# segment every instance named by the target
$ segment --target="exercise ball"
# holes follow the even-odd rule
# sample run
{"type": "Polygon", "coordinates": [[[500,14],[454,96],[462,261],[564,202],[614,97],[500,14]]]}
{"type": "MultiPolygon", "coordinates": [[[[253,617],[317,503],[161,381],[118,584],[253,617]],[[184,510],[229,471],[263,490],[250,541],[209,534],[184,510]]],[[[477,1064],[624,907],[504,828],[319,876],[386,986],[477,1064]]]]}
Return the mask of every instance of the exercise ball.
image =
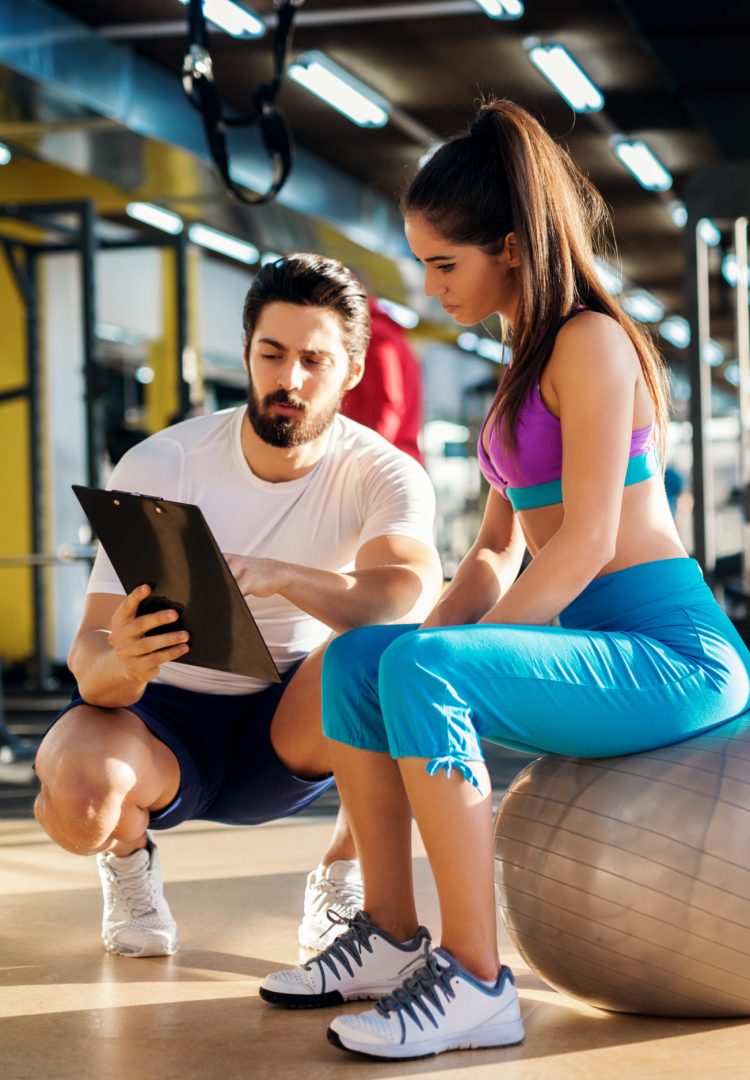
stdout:
{"type": "Polygon", "coordinates": [[[534,760],[516,777],[500,805],[495,824],[495,876],[498,905],[511,939],[528,965],[550,986],[607,1010],[668,1016],[723,1017],[750,1015],[750,713],[678,744],[619,758],[587,759],[547,756],[534,760]]]}

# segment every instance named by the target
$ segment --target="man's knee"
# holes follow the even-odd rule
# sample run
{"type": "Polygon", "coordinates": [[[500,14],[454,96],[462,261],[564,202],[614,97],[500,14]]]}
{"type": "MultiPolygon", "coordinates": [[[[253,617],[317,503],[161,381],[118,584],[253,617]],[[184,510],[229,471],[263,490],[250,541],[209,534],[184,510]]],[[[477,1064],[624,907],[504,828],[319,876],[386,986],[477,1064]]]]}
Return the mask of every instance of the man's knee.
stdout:
{"type": "Polygon", "coordinates": [[[113,754],[103,754],[101,746],[95,741],[88,747],[86,741],[72,736],[77,726],[71,722],[71,737],[66,738],[64,716],[44,739],[37,755],[35,767],[41,786],[34,808],[37,820],[57,844],[76,853],[89,854],[100,849],[110,838],[122,814],[123,805],[136,780],[133,767],[113,754]]]}

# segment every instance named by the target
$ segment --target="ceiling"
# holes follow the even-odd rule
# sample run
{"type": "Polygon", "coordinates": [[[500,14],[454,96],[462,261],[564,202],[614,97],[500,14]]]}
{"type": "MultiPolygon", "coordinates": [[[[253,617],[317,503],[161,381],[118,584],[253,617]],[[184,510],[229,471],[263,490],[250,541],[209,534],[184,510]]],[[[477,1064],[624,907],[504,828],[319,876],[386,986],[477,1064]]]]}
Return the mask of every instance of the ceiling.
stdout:
{"type": "MultiPolygon", "coordinates": [[[[750,162],[750,9],[746,0],[709,5],[667,0],[527,0],[523,17],[516,21],[490,20],[472,0],[415,0],[411,3],[364,0],[306,0],[299,12],[291,53],[319,48],[394,103],[402,120],[380,129],[360,129],[287,79],[279,99],[301,151],[293,209],[303,215],[307,198],[311,215],[347,232],[339,217],[354,188],[361,212],[385,214],[380,235],[395,236],[399,224],[392,207],[425,150],[430,133],[442,138],[465,128],[479,94],[492,92],[513,98],[537,115],[599,187],[612,210],[620,259],[627,280],[656,294],[671,314],[685,311],[683,239],[666,206],[681,197],[693,172],[717,162],[750,162]],[[564,44],[605,94],[604,113],[575,115],[531,64],[523,44],[530,35],[564,44]],[[645,139],[674,176],[674,188],[664,196],[645,191],[614,157],[607,136],[615,131],[645,139]]],[[[104,41],[120,50],[133,50],[141,63],[178,84],[185,43],[186,9],[176,0],[27,0],[24,11],[66,14],[88,29],[87,48],[104,41]]],[[[247,110],[253,85],[270,78],[272,34],[245,42],[214,32],[210,40],[217,84],[228,106],[247,110]]],[[[39,120],[25,100],[38,77],[28,66],[24,76],[14,73],[17,105],[12,115],[0,109],[0,138],[4,121],[39,120]]],[[[180,185],[164,186],[165,197],[207,194],[205,177],[192,192],[183,169],[180,185]]],[[[731,319],[717,302],[716,337],[731,337],[731,319]]],[[[237,218],[249,223],[258,214],[272,233],[274,217],[251,210],[237,218]]],[[[273,0],[257,0],[251,7],[260,15],[273,16],[273,0]]],[[[128,153],[120,151],[116,175],[128,181],[128,153]]],[[[97,107],[74,113],[92,127],[97,107]]],[[[47,93],[65,96],[65,85],[47,83],[47,93]]],[[[8,0],[0,0],[0,42],[2,46],[3,8],[10,11],[8,0]]],[[[0,62],[13,69],[13,57],[0,49],[0,62]]],[[[223,213],[204,204],[204,220],[223,213]]],[[[118,130],[138,125],[118,115],[118,130]]],[[[170,142],[168,130],[151,134],[170,142]]]]}

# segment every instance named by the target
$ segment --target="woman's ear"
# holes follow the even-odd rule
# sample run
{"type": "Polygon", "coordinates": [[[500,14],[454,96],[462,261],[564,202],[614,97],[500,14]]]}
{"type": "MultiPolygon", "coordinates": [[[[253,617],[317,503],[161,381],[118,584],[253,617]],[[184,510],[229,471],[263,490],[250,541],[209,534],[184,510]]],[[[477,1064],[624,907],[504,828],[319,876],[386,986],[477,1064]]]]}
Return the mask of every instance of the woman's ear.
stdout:
{"type": "Polygon", "coordinates": [[[515,268],[520,265],[520,257],[519,246],[514,232],[511,232],[506,235],[504,247],[508,257],[508,263],[509,267],[515,268]]]}

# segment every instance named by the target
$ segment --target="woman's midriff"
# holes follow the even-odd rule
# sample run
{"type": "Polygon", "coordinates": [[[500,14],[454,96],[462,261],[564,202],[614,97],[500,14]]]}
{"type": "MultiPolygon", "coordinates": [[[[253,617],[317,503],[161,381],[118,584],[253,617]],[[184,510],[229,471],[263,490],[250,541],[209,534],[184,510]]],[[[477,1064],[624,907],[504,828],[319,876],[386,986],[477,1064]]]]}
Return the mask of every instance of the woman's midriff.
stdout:
{"type": "MultiPolygon", "coordinates": [[[[657,476],[625,488],[623,492],[622,510],[614,558],[600,570],[598,576],[611,573],[647,562],[687,556],[669,511],[661,477],[657,476]]],[[[533,557],[548,543],[561,527],[564,516],[564,504],[559,503],[518,512],[518,518],[530,553],[533,557]]]]}

